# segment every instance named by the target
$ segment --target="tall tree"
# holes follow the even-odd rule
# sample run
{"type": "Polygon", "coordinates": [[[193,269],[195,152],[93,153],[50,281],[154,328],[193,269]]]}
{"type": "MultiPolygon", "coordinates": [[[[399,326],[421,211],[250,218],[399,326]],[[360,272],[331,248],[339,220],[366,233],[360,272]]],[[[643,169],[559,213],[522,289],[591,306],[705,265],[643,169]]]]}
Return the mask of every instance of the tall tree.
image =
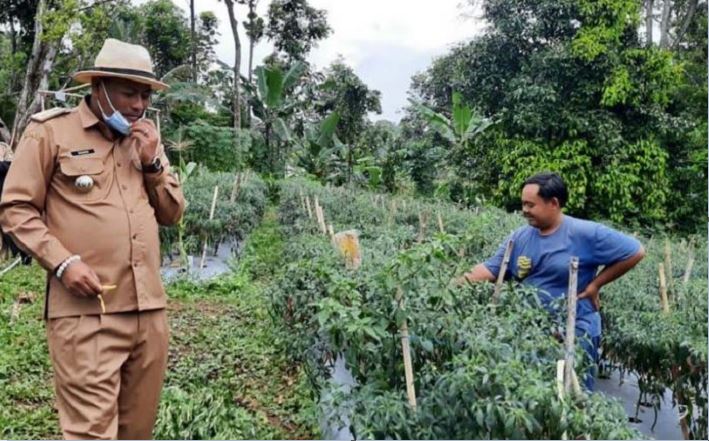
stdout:
{"type": "Polygon", "coordinates": [[[311,7],[307,0],[273,0],[269,6],[268,13],[268,21],[266,29],[266,35],[273,43],[276,50],[287,55],[289,62],[296,60],[303,60],[317,42],[325,38],[331,33],[331,29],[327,23],[326,11],[311,7]]]}
{"type": "Polygon", "coordinates": [[[670,145],[663,139],[676,123],[670,104],[682,81],[682,66],[674,60],[672,54],[656,47],[646,48],[639,34],[643,18],[642,3],[635,0],[596,1],[592,0],[487,0],[483,2],[484,17],[490,25],[487,32],[473,41],[462,44],[434,63],[425,75],[414,82],[416,96],[440,113],[451,106],[451,89],[460,91],[464,100],[498,122],[475,139],[454,161],[457,175],[479,186],[478,191],[510,209],[518,206],[518,186],[528,174],[547,169],[559,170],[571,186],[570,212],[582,216],[597,216],[625,222],[639,222],[646,225],[666,224],[671,193],[668,163],[671,152],[670,145]]]}
{"type": "Polygon", "coordinates": [[[34,22],[34,39],[28,61],[21,92],[18,100],[16,114],[13,126],[11,143],[13,149],[29,121],[30,116],[40,110],[40,100],[36,93],[41,88],[47,88],[49,82],[48,78],[53,66],[62,39],[72,24],[79,10],[79,2],[74,0],[65,0],[55,3],[54,8],[50,8],[46,0],[40,0],[37,4],[36,16],[34,22]]]}
{"type": "Polygon", "coordinates": [[[260,41],[264,34],[265,24],[263,18],[258,16],[256,12],[256,8],[260,0],[247,0],[249,10],[246,21],[244,21],[244,27],[249,40],[248,76],[249,83],[252,81],[253,67],[253,56],[255,45],[260,41]]]}
{"type": "MultiPolygon", "coordinates": [[[[264,28],[265,26],[263,18],[258,16],[255,10],[260,0],[247,0],[249,11],[247,16],[247,20],[243,22],[249,41],[248,74],[247,73],[249,85],[252,83],[253,75],[253,58],[255,45],[260,41],[264,34],[264,28]]],[[[247,115],[248,121],[248,125],[251,126],[252,119],[251,115],[252,111],[250,104],[247,115]]]]}
{"type": "Polygon", "coordinates": [[[192,80],[195,84],[197,81],[198,74],[197,61],[197,37],[195,25],[195,15],[194,0],[190,0],[190,20],[191,42],[191,48],[192,70],[192,80]]]}
{"type": "Polygon", "coordinates": [[[139,7],[143,20],[143,33],[144,43],[151,51],[157,75],[162,76],[174,69],[183,66],[189,66],[190,62],[191,45],[190,30],[185,12],[170,0],[152,0],[139,7]]]}
{"type": "Polygon", "coordinates": [[[228,13],[234,41],[234,53],[235,59],[233,69],[233,107],[234,121],[235,139],[237,139],[236,135],[241,127],[241,92],[240,88],[241,70],[241,43],[238,30],[238,21],[235,12],[235,0],[224,0],[228,13]]]}
{"type": "Polygon", "coordinates": [[[342,58],[338,58],[325,71],[324,80],[320,86],[319,111],[323,116],[335,110],[339,116],[340,122],[337,127],[336,134],[343,143],[354,145],[360,135],[364,130],[369,112],[381,114],[381,93],[377,90],[372,90],[359,78],[351,67],[347,66],[342,58]]]}
{"type": "Polygon", "coordinates": [[[196,59],[196,71],[198,80],[205,80],[208,72],[213,64],[217,61],[215,52],[215,48],[219,41],[218,37],[219,35],[218,28],[219,22],[213,11],[202,11],[197,18],[196,41],[195,53],[196,59]]]}

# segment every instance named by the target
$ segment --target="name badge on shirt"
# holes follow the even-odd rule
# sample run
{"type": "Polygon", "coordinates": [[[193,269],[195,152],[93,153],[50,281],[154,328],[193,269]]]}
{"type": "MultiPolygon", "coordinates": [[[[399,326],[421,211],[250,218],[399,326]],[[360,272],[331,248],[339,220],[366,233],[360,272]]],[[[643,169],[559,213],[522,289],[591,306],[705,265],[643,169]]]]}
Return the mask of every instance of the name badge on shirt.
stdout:
{"type": "Polygon", "coordinates": [[[82,149],[84,150],[79,150],[70,152],[73,157],[89,155],[95,153],[95,150],[93,149],[82,149]]]}

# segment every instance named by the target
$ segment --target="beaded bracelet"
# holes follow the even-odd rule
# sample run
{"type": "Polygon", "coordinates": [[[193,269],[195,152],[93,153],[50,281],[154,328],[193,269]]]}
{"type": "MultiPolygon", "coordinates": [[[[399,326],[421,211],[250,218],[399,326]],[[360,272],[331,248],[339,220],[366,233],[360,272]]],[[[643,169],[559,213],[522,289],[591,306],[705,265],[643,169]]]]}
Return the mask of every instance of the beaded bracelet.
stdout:
{"type": "Polygon", "coordinates": [[[61,264],[57,270],[56,273],[57,278],[61,280],[63,274],[70,264],[76,261],[80,261],[81,257],[78,255],[72,255],[63,262],[61,264]]]}

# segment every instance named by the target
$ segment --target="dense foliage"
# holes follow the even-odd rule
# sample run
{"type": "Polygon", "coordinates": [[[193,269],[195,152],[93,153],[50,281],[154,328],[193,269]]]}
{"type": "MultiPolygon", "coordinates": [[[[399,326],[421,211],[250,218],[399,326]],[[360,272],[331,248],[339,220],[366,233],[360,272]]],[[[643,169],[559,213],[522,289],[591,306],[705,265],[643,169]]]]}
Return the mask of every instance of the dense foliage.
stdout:
{"type": "Polygon", "coordinates": [[[185,213],[177,227],[161,228],[161,245],[167,254],[179,254],[179,237],[183,238],[185,250],[191,254],[199,254],[205,241],[211,249],[216,250],[220,243],[231,241],[243,242],[250,231],[259,224],[267,203],[267,190],[265,182],[254,174],[219,172],[211,172],[204,168],[199,168],[192,172],[184,184],[183,190],[187,203],[185,213]],[[214,216],[210,221],[210,214],[215,188],[218,187],[214,216]]]}
{"type": "MultiPolygon", "coordinates": [[[[350,394],[338,395],[353,408],[351,424],[354,433],[364,437],[431,438],[559,438],[563,431],[598,438],[638,437],[627,426],[623,411],[596,394],[582,403],[560,402],[556,396],[554,364],[563,351],[551,334],[556,325],[538,305],[533,289],[510,285],[503,291],[502,304],[493,309],[488,303],[492,287],[484,285],[453,287],[450,280],[477,261],[490,255],[504,236],[522,220],[494,210],[481,210],[477,215],[448,206],[384,198],[367,193],[315,186],[304,181],[286,182],[281,190],[280,218],[289,241],[284,250],[285,271],[274,281],[271,293],[275,318],[283,322],[292,338],[292,355],[308,363],[316,386],[327,391],[335,386],[317,379],[327,374],[329,363],[341,353],[358,383],[350,394]],[[303,207],[302,194],[318,198],[324,209],[326,220],[338,230],[354,227],[360,231],[363,265],[358,271],[347,270],[328,239],[317,232],[317,225],[303,207]],[[398,328],[405,319],[408,323],[418,399],[416,412],[407,405],[398,328]],[[419,212],[428,218],[426,230],[421,231],[419,212]],[[440,233],[436,215],[441,214],[445,233],[440,233]],[[399,288],[405,299],[400,306],[396,300],[399,288]]],[[[695,308],[691,314],[683,309],[677,311],[685,325],[668,325],[676,339],[692,341],[695,367],[685,396],[705,410],[706,388],[700,380],[706,375],[705,333],[695,324],[706,323],[706,308],[695,308]]],[[[610,302],[603,308],[607,319],[606,354],[644,330],[628,336],[614,326],[634,311],[610,302]]],[[[666,363],[682,355],[669,346],[661,363],[644,353],[635,357],[647,364],[666,363]]],[[[655,280],[644,265],[626,282],[637,287],[637,280],[655,280]]],[[[626,292],[628,284],[608,287],[614,299],[626,292]]],[[[698,291],[687,291],[687,297],[695,306],[703,298],[698,291]]],[[[694,416],[695,433],[703,433],[701,413],[694,416]]],[[[657,300],[657,287],[640,294],[657,300]]],[[[647,320],[660,319],[655,300],[653,314],[647,320]]],[[[699,269],[690,280],[700,285],[699,269]]],[[[629,362],[626,368],[633,370],[637,367],[629,362]]],[[[622,354],[631,353],[627,346],[622,354]]]]}

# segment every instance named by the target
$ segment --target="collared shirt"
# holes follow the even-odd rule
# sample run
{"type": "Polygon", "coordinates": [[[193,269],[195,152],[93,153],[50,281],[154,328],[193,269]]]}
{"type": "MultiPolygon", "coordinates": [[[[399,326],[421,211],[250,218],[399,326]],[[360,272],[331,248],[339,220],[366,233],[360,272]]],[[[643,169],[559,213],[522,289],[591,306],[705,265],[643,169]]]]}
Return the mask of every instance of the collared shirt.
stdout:
{"type": "Polygon", "coordinates": [[[53,273],[63,261],[74,254],[95,271],[103,285],[117,285],[117,289],[102,294],[107,313],[157,309],[166,307],[166,298],[160,275],[160,250],[158,224],[169,225],[176,223],[182,215],[185,206],[184,197],[178,180],[170,173],[167,157],[162,153],[163,172],[151,174],[142,172],[133,141],[127,137],[117,138],[91,111],[85,99],[81,104],[65,113],[42,122],[34,121],[29,124],[17,148],[15,157],[7,177],[0,202],[0,226],[18,245],[29,253],[48,271],[47,314],[49,318],[101,313],[100,301],[95,297],[81,297],[68,291],[53,273]],[[76,184],[78,179],[93,182],[89,189],[82,189],[76,184]]]}
{"type": "MultiPolygon", "coordinates": [[[[579,257],[579,263],[577,293],[581,294],[597,275],[600,266],[608,266],[631,257],[639,252],[641,245],[638,240],[601,224],[564,215],[560,227],[552,234],[543,237],[538,229],[528,225],[520,228],[507,238],[494,256],[483,264],[495,277],[499,273],[508,241],[513,239],[513,248],[506,279],[515,278],[525,284],[539,288],[541,302],[549,308],[553,300],[566,296],[569,285],[569,264],[572,256],[579,257]]],[[[576,328],[594,337],[601,336],[601,317],[592,304],[590,297],[578,300],[576,328]]]]}

